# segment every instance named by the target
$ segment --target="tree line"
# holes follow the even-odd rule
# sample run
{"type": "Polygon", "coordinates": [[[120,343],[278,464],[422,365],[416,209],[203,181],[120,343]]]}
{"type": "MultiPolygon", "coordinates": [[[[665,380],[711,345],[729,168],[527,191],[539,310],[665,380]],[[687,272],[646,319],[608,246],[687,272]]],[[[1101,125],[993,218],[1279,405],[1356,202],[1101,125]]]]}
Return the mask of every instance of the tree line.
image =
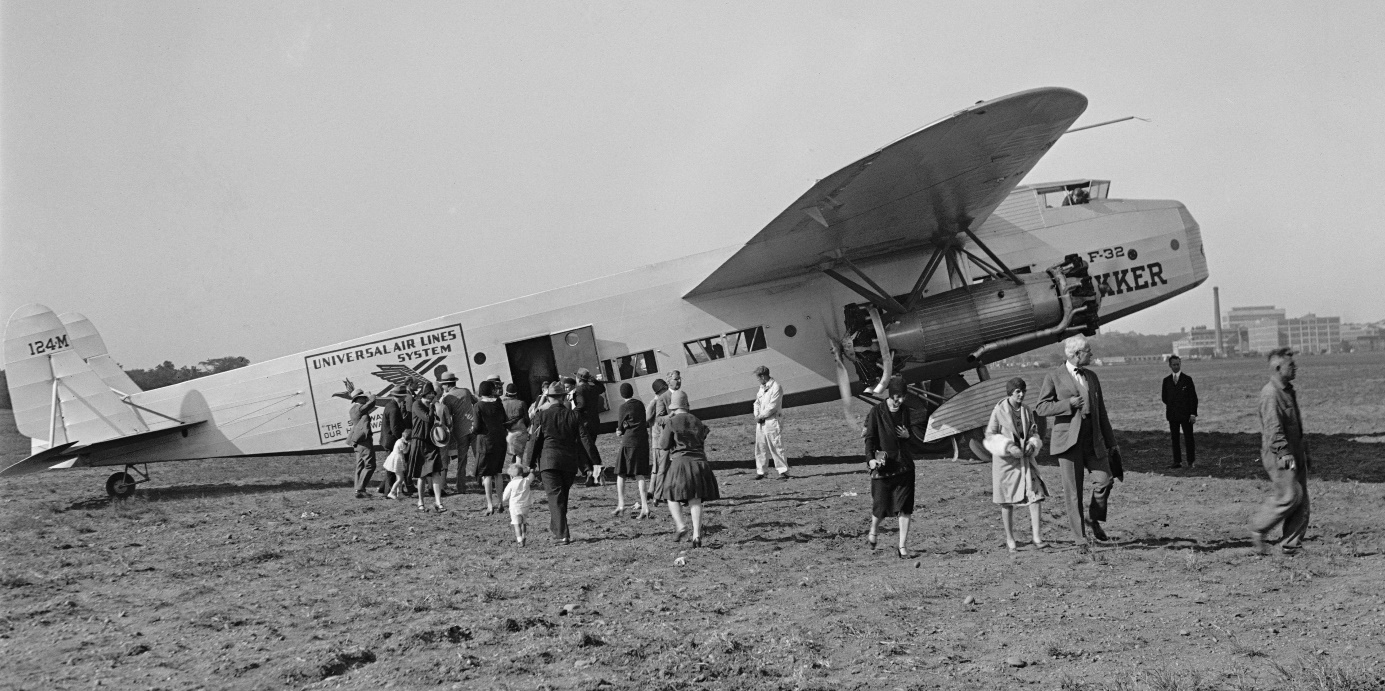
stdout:
{"type": "MultiPolygon", "coordinates": [[[[228,356],[201,361],[197,364],[179,367],[167,360],[149,369],[130,369],[122,368],[141,390],[150,390],[250,365],[249,359],[241,356],[228,356]]],[[[12,409],[12,404],[5,371],[0,369],[0,409],[12,409]]]]}

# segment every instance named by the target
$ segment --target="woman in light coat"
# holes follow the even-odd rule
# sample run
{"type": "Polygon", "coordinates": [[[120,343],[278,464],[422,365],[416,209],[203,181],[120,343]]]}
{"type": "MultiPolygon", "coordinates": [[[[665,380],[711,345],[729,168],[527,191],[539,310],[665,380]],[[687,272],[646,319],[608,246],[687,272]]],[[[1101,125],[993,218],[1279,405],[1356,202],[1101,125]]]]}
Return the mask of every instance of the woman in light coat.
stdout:
{"type": "Polygon", "coordinates": [[[992,455],[993,502],[1001,506],[1001,514],[1007,548],[1013,553],[1017,548],[1012,527],[1014,505],[1029,506],[1033,543],[1039,549],[1047,546],[1041,539],[1040,516],[1040,503],[1049,496],[1034,461],[1042,443],[1033,411],[1023,405],[1027,386],[1023,379],[1015,378],[1008,381],[1006,388],[1007,396],[994,407],[985,431],[984,446],[992,455]]]}

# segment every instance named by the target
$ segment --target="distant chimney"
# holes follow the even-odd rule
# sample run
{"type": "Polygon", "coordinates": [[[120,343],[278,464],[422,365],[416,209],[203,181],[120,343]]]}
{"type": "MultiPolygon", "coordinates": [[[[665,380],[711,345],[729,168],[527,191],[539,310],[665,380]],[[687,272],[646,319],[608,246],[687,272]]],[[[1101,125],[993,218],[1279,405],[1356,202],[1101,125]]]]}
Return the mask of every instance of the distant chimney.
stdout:
{"type": "Polygon", "coordinates": [[[1215,355],[1219,357],[1225,357],[1225,352],[1223,348],[1222,321],[1219,302],[1219,288],[1214,285],[1213,290],[1215,319],[1216,340],[1215,355]]]}

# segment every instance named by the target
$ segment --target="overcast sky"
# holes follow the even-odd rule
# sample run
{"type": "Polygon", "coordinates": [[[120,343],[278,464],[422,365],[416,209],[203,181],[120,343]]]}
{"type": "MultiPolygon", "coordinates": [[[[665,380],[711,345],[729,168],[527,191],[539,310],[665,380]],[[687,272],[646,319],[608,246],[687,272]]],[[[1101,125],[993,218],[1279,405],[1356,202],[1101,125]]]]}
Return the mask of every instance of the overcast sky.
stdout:
{"type": "Polygon", "coordinates": [[[1201,224],[1212,278],[1196,290],[1109,326],[1152,333],[1212,322],[1211,286],[1220,285],[1223,308],[1264,303],[1358,322],[1385,319],[1380,179],[1385,179],[1385,3],[858,3],[58,2],[4,2],[0,88],[0,320],[28,301],[88,315],[127,368],[239,354],[259,361],[456,311],[746,240],[821,177],[927,123],[979,100],[1038,86],[1070,86],[1091,100],[1079,125],[1127,115],[1152,118],[1065,136],[1025,181],[1109,177],[1113,197],[1181,200],[1201,224]]]}

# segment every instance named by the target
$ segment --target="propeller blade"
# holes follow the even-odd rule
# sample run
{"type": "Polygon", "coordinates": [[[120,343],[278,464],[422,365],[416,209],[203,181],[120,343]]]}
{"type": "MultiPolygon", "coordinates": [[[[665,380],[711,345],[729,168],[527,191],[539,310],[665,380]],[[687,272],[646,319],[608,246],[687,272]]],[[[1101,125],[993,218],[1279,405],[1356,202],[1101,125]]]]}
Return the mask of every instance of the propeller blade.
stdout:
{"type": "Polygon", "coordinates": [[[861,423],[851,410],[851,403],[852,397],[851,393],[850,376],[843,356],[842,345],[836,338],[829,338],[837,372],[837,382],[840,396],[843,406],[843,412],[846,422],[853,427],[859,427],[861,423]]]}

